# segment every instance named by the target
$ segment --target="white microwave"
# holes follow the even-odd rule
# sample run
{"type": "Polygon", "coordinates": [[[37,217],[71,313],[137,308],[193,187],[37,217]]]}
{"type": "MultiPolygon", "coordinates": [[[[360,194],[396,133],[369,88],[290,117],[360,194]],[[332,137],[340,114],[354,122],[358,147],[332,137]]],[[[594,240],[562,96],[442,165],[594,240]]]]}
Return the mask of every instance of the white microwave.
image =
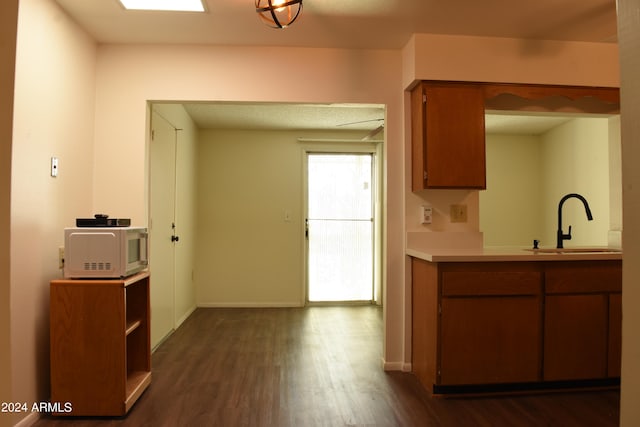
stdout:
{"type": "Polygon", "coordinates": [[[65,228],[64,269],[64,278],[118,278],[130,276],[148,267],[148,234],[146,228],[136,227],[80,227],[76,228],[65,228]]]}

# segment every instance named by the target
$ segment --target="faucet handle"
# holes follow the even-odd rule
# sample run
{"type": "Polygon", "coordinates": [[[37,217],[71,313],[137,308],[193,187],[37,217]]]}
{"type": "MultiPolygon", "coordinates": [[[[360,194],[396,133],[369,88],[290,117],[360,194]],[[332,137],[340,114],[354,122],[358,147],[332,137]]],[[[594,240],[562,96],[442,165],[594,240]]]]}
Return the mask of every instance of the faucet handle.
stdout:
{"type": "Polygon", "coordinates": [[[572,226],[570,225],[569,225],[568,229],[568,233],[563,237],[567,240],[571,240],[572,236],[571,235],[572,226]]]}

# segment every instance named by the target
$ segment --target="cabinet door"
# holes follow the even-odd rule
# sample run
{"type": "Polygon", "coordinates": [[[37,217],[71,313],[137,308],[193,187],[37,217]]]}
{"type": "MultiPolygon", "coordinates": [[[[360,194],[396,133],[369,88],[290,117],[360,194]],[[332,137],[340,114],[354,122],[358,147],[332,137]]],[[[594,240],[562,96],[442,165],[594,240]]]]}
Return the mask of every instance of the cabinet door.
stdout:
{"type": "Polygon", "coordinates": [[[412,187],[414,191],[426,188],[486,188],[485,170],[485,155],[484,96],[482,86],[471,84],[445,83],[423,83],[412,91],[412,187]]]}
{"type": "Polygon", "coordinates": [[[540,298],[532,296],[520,297],[484,297],[442,298],[441,337],[441,369],[440,384],[447,385],[472,384],[482,384],[538,381],[540,377],[541,343],[540,298]]]}
{"type": "Polygon", "coordinates": [[[608,377],[621,377],[621,361],[622,323],[622,297],[621,293],[616,293],[609,296],[609,338],[608,343],[609,347],[608,352],[608,377]]]}
{"type": "Polygon", "coordinates": [[[605,378],[607,373],[608,333],[608,296],[604,294],[576,294],[572,295],[546,295],[545,303],[544,373],[543,377],[545,381],[590,379],[605,378]]]}

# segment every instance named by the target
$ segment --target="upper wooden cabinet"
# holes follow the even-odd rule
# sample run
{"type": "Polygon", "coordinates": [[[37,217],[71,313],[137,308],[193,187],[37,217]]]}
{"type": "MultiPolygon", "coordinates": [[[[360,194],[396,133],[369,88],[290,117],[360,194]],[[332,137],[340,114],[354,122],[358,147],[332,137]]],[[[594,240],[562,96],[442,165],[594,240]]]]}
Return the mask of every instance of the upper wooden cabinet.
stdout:
{"type": "Polygon", "coordinates": [[[412,180],[412,191],[430,188],[451,188],[486,189],[485,128],[485,109],[497,111],[575,112],[603,114],[615,114],[619,112],[619,88],[525,84],[425,81],[417,84],[411,93],[412,180]]]}
{"type": "Polygon", "coordinates": [[[484,123],[485,105],[485,93],[482,85],[470,83],[422,82],[415,87],[411,93],[412,159],[412,191],[430,188],[465,188],[482,189],[486,188],[485,167],[485,127],[484,123]]]}

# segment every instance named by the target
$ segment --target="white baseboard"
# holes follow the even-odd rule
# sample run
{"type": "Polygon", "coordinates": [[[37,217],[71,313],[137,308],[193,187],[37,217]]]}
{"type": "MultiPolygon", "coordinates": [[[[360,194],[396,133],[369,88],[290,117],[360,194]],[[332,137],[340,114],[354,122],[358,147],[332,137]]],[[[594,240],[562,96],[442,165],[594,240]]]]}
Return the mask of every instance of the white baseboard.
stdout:
{"type": "Polygon", "coordinates": [[[17,423],[13,426],[16,427],[29,427],[36,423],[40,418],[41,418],[42,414],[38,412],[31,412],[29,415],[22,419],[17,423]]]}
{"type": "Polygon", "coordinates": [[[267,302],[263,303],[249,302],[233,302],[227,303],[213,302],[211,303],[198,303],[197,306],[199,308],[298,308],[302,307],[300,303],[294,302],[267,302]]]}
{"type": "Polygon", "coordinates": [[[395,371],[410,372],[412,371],[412,367],[411,363],[401,362],[389,362],[382,359],[383,370],[386,371],[395,371]]]}
{"type": "Polygon", "coordinates": [[[178,329],[182,324],[197,308],[197,306],[195,305],[189,309],[181,318],[177,320],[175,327],[175,329],[178,329]]]}

